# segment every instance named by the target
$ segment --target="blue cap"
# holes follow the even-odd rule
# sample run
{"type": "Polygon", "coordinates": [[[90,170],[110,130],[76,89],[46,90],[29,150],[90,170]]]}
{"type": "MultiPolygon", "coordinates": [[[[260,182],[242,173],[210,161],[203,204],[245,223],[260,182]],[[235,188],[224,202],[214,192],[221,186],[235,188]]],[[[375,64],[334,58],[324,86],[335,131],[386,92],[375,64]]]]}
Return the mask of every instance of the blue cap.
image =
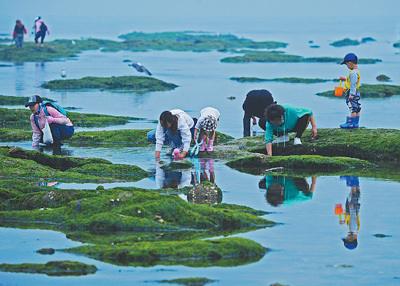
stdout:
{"type": "Polygon", "coordinates": [[[344,245],[347,249],[352,250],[354,250],[357,246],[358,245],[357,241],[351,242],[347,241],[346,239],[342,239],[344,243],[344,245]]]}
{"type": "Polygon", "coordinates": [[[358,57],[353,53],[350,53],[346,54],[342,63],[341,64],[341,65],[348,61],[357,61],[358,59],[358,57]]]}

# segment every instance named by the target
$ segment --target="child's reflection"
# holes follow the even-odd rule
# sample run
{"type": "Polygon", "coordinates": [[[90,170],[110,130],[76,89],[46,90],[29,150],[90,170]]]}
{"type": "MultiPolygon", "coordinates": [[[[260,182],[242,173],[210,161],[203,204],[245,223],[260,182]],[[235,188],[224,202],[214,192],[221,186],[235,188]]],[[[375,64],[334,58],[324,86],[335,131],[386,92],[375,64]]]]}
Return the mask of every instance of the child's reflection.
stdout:
{"type": "Polygon", "coordinates": [[[311,187],[310,187],[305,178],[270,175],[266,175],[259,183],[259,188],[266,189],[266,199],[269,204],[273,206],[286,205],[292,205],[296,203],[312,199],[313,194],[316,182],[316,177],[312,177],[311,187]]]}
{"type": "Polygon", "coordinates": [[[192,185],[197,185],[204,181],[208,181],[212,183],[215,183],[215,181],[214,160],[211,158],[193,158],[192,161],[194,165],[194,169],[192,173],[192,185]]]}
{"type": "Polygon", "coordinates": [[[346,180],[346,184],[351,190],[349,194],[346,199],[345,207],[344,220],[346,224],[349,228],[349,231],[347,237],[342,239],[346,248],[351,250],[356,248],[358,244],[357,238],[360,227],[360,222],[359,215],[360,205],[359,201],[360,197],[360,190],[359,181],[358,177],[346,176],[339,177],[346,180]]]}

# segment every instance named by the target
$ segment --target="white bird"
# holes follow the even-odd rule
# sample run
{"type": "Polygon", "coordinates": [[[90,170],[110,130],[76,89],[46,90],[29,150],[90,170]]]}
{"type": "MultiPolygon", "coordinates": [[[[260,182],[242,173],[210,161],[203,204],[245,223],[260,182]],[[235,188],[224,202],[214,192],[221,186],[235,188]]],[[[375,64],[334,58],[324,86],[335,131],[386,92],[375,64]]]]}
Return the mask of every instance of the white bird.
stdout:
{"type": "Polygon", "coordinates": [[[66,69],[64,68],[62,68],[61,75],[62,78],[65,78],[67,76],[66,71],[66,69]]]}
{"type": "Polygon", "coordinates": [[[133,63],[128,65],[131,66],[134,68],[139,72],[143,72],[150,76],[152,75],[150,71],[145,67],[142,64],[138,63],[133,63]]]}
{"type": "Polygon", "coordinates": [[[76,45],[76,42],[73,40],[70,42],[74,45],[76,45]]]}

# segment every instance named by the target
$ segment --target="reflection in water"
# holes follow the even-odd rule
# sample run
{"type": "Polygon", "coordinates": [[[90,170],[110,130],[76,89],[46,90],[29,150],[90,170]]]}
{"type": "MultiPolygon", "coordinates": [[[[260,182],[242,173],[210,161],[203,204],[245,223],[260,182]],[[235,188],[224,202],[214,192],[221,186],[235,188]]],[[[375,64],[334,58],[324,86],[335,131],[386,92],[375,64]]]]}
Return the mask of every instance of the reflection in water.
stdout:
{"type": "Polygon", "coordinates": [[[156,182],[157,188],[172,188],[177,189],[185,187],[190,185],[191,178],[191,174],[190,170],[181,171],[173,170],[165,170],[161,169],[162,164],[158,162],[156,162],[155,174],[154,178],[156,182]]]}
{"type": "Polygon", "coordinates": [[[358,177],[346,176],[341,176],[340,179],[346,180],[346,186],[350,187],[350,192],[347,197],[345,204],[344,221],[349,228],[349,231],[347,237],[342,239],[346,248],[351,250],[356,248],[358,244],[357,238],[360,227],[360,222],[359,215],[360,205],[359,201],[360,197],[360,190],[359,181],[358,177]]]}
{"type": "Polygon", "coordinates": [[[63,183],[60,182],[38,182],[40,183],[36,183],[30,184],[33,186],[42,186],[57,187],[63,183]]]}
{"type": "Polygon", "coordinates": [[[41,145],[39,146],[33,146],[32,149],[36,151],[48,154],[50,153],[53,155],[72,156],[73,156],[73,151],[68,149],[62,148],[60,147],[62,146],[51,146],[41,145]]]}
{"type": "Polygon", "coordinates": [[[24,96],[25,88],[25,75],[24,64],[19,64],[21,65],[16,65],[16,70],[15,89],[18,96],[24,96]]]}
{"type": "Polygon", "coordinates": [[[310,187],[305,178],[270,175],[266,175],[259,183],[259,189],[266,189],[266,199],[269,204],[273,206],[285,205],[286,206],[292,205],[300,202],[312,199],[313,194],[316,182],[316,177],[312,177],[312,182],[310,187]]]}
{"type": "Polygon", "coordinates": [[[41,86],[45,77],[44,75],[45,71],[45,63],[43,62],[36,62],[35,67],[35,78],[36,94],[41,95],[42,90],[41,86]]]}
{"type": "Polygon", "coordinates": [[[192,179],[191,184],[193,185],[197,185],[201,183],[201,182],[208,181],[212,183],[215,183],[215,181],[214,160],[211,158],[191,158],[191,160],[194,165],[194,169],[192,173],[192,179]]]}

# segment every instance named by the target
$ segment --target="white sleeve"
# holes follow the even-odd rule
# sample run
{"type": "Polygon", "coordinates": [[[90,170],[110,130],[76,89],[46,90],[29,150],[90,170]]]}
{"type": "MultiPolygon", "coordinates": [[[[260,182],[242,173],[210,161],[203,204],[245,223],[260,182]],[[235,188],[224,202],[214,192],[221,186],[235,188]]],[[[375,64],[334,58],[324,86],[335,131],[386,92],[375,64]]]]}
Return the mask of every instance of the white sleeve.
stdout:
{"type": "Polygon", "coordinates": [[[188,150],[189,150],[192,137],[191,134],[190,129],[185,120],[185,119],[180,117],[178,120],[178,128],[177,128],[180,132],[182,139],[183,147],[183,151],[188,152],[188,150]]]}
{"type": "Polygon", "coordinates": [[[201,128],[201,123],[204,119],[204,117],[200,117],[197,122],[195,126],[196,129],[200,130],[201,128]]]}
{"type": "Polygon", "coordinates": [[[163,145],[165,140],[165,132],[164,134],[163,129],[160,123],[157,126],[155,137],[156,137],[156,147],[155,151],[161,151],[163,145]]]}

